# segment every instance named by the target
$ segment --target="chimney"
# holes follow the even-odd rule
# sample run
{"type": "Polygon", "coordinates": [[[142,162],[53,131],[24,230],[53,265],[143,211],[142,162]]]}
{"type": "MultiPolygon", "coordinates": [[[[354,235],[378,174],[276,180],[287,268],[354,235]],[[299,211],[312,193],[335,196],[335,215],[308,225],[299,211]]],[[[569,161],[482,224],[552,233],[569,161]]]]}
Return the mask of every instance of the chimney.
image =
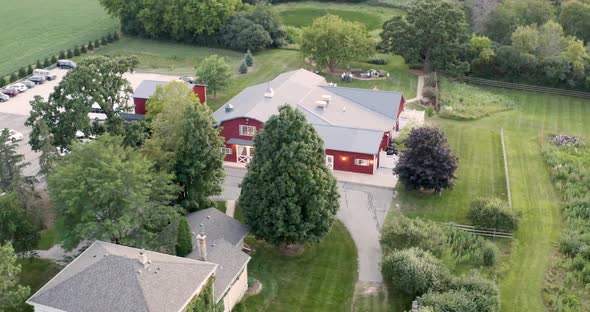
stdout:
{"type": "Polygon", "coordinates": [[[141,250],[143,251],[140,251],[140,263],[143,265],[144,269],[148,267],[149,261],[147,257],[145,250],[141,250]]]}
{"type": "Polygon", "coordinates": [[[197,242],[198,240],[198,245],[200,260],[205,261],[206,261],[207,257],[206,236],[205,234],[201,232],[200,234],[196,236],[197,242]]]}

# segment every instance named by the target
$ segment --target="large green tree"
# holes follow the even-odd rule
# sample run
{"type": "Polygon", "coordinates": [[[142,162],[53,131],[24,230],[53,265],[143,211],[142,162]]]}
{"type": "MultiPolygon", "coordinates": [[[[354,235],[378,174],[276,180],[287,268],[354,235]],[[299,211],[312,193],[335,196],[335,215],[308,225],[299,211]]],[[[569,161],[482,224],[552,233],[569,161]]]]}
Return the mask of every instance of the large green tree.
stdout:
{"type": "Polygon", "coordinates": [[[369,35],[366,28],[362,23],[346,21],[339,16],[328,14],[328,15],[315,19],[312,25],[303,29],[300,45],[300,50],[304,57],[308,58],[321,67],[328,67],[330,71],[334,71],[337,65],[341,65],[354,60],[368,57],[374,53],[375,44],[369,35]]]}
{"type": "Polygon", "coordinates": [[[254,140],[254,147],[256,151],[242,184],[240,199],[240,205],[247,223],[255,236],[273,244],[299,244],[318,241],[330,231],[339,205],[339,195],[334,177],[326,166],[323,142],[314,129],[306,120],[303,113],[286,104],[279,108],[279,114],[270,117],[265,124],[263,131],[257,133],[254,140]]]}
{"type": "Polygon", "coordinates": [[[18,275],[22,268],[16,263],[17,259],[13,247],[9,244],[4,245],[0,245],[0,311],[11,311],[22,305],[22,304],[30,294],[30,288],[18,284],[18,275]]]}
{"type": "Polygon", "coordinates": [[[515,31],[518,26],[527,25],[541,25],[552,19],[555,15],[555,8],[551,0],[505,0],[496,7],[487,17],[484,23],[484,34],[497,42],[504,44],[509,44],[511,39],[511,34],[515,31]]]}
{"type": "Polygon", "coordinates": [[[51,144],[56,147],[65,148],[74,140],[76,131],[80,130],[87,134],[91,132],[91,127],[88,114],[91,110],[93,104],[98,104],[106,116],[105,127],[109,132],[116,134],[124,134],[123,125],[124,121],[117,113],[121,111],[125,111],[129,108],[127,104],[133,91],[129,82],[123,77],[124,73],[133,71],[138,62],[137,57],[116,57],[94,56],[82,60],[75,69],[70,70],[50,95],[47,101],[37,95],[31,103],[32,109],[30,115],[25,124],[33,128],[29,142],[34,151],[38,151],[41,147],[39,120],[44,120],[49,129],[52,140],[51,144]]]}
{"type": "Polygon", "coordinates": [[[181,196],[181,205],[190,210],[208,208],[212,204],[208,198],[221,192],[221,185],[224,176],[223,161],[225,154],[222,150],[223,145],[223,139],[219,134],[219,129],[212,126],[215,122],[207,105],[198,104],[188,106],[184,113],[184,118],[182,138],[176,156],[175,167],[176,181],[183,189],[181,196]]]}
{"type": "Polygon", "coordinates": [[[213,98],[215,98],[218,91],[225,88],[229,84],[231,76],[231,70],[228,64],[226,63],[224,58],[217,55],[211,55],[202,61],[197,68],[196,73],[199,82],[207,85],[207,86],[213,93],[213,98]]]}
{"type": "Polygon", "coordinates": [[[433,69],[463,72],[468,71],[468,64],[459,60],[459,56],[465,49],[469,40],[464,12],[462,8],[455,1],[445,0],[418,0],[411,5],[407,15],[395,17],[384,23],[381,35],[382,41],[379,47],[385,51],[402,55],[408,63],[422,63],[427,72],[433,69]]]}
{"type": "Polygon", "coordinates": [[[167,226],[179,217],[179,209],[171,204],[178,194],[178,189],[172,184],[172,175],[155,171],[151,162],[143,157],[139,152],[131,148],[123,146],[123,138],[105,134],[94,141],[84,144],[77,144],[72,147],[72,151],[54,168],[48,179],[48,187],[56,215],[56,224],[65,248],[70,249],[76,246],[82,240],[106,240],[114,243],[135,246],[144,246],[167,226]]]}
{"type": "Polygon", "coordinates": [[[0,244],[12,243],[16,251],[19,252],[29,251],[35,248],[39,237],[37,228],[33,223],[27,212],[21,208],[17,195],[14,193],[3,193],[0,196],[0,244]]]}
{"type": "Polygon", "coordinates": [[[559,18],[560,23],[568,34],[582,39],[588,43],[590,40],[590,0],[569,0],[562,3],[559,18]]]}

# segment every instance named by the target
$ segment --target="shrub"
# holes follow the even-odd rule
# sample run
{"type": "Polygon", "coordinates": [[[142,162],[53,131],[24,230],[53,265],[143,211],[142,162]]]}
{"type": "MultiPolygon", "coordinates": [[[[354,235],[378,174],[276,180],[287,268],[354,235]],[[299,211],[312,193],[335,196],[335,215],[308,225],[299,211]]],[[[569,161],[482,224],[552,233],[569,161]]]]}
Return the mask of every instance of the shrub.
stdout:
{"type": "Polygon", "coordinates": [[[57,62],[58,60],[56,56],[54,55],[53,55],[50,60],[50,64],[48,66],[52,64],[58,63],[57,62]]]}
{"type": "Polygon", "coordinates": [[[432,221],[419,218],[408,218],[404,216],[400,216],[400,218],[394,222],[385,225],[382,231],[381,242],[384,252],[388,252],[396,249],[400,250],[412,247],[417,247],[430,252],[439,257],[442,255],[446,247],[447,236],[445,232],[439,225],[432,221]]]}
{"type": "Polygon", "coordinates": [[[237,14],[222,26],[220,31],[222,44],[229,48],[243,51],[247,49],[254,51],[260,50],[272,44],[273,41],[269,33],[265,30],[263,26],[250,20],[242,14],[237,14]]]}
{"type": "Polygon", "coordinates": [[[66,54],[66,58],[68,58],[68,59],[73,57],[74,55],[73,51],[70,49],[68,50],[67,50],[66,54]]]}
{"type": "Polygon", "coordinates": [[[513,231],[517,230],[520,219],[520,213],[510,208],[506,202],[497,198],[481,198],[483,199],[478,199],[472,202],[471,207],[467,215],[467,217],[475,227],[487,229],[495,229],[503,231],[513,231]]]}
{"type": "Polygon", "coordinates": [[[0,87],[5,87],[3,86],[7,85],[7,77],[0,77],[0,87]]]}
{"type": "Polygon", "coordinates": [[[426,75],[424,78],[424,86],[427,87],[437,87],[437,84],[438,82],[435,75],[431,74],[430,75],[426,75]]]}
{"type": "Polygon", "coordinates": [[[107,33],[106,40],[108,43],[112,43],[114,41],[111,33],[109,33],[108,35],[107,33]]]}
{"type": "Polygon", "coordinates": [[[444,289],[448,279],[449,273],[447,268],[431,253],[418,248],[413,248],[390,252],[383,257],[382,271],[385,278],[391,282],[393,287],[397,290],[412,295],[419,295],[425,293],[430,290],[437,290],[444,289]]]}
{"type": "Polygon", "coordinates": [[[371,64],[380,65],[386,65],[387,63],[387,61],[385,59],[381,58],[372,58],[367,61],[367,63],[371,64]]]}
{"type": "Polygon", "coordinates": [[[81,54],[81,52],[78,46],[76,46],[73,51],[73,55],[76,56],[80,56],[81,54]]]}
{"type": "Polygon", "coordinates": [[[91,41],[89,41],[87,45],[88,50],[90,51],[94,50],[94,43],[91,41]]]}
{"type": "Polygon", "coordinates": [[[120,39],[119,35],[117,31],[114,31],[112,36],[113,40],[114,41],[118,41],[120,39]]]}
{"type": "Polygon", "coordinates": [[[439,96],[437,95],[439,94],[438,89],[437,89],[433,87],[425,87],[423,90],[422,95],[427,98],[432,100],[439,96]]]}
{"type": "Polygon", "coordinates": [[[97,39],[96,41],[95,39],[94,46],[95,48],[99,48],[101,46],[101,42],[97,39]]]}
{"type": "Polygon", "coordinates": [[[106,38],[106,37],[103,36],[100,41],[101,45],[105,46],[105,44],[106,46],[108,42],[106,38]]]}
{"type": "Polygon", "coordinates": [[[474,259],[479,259],[485,240],[481,237],[460,229],[454,228],[449,228],[447,231],[447,242],[451,252],[452,256],[459,261],[474,259]]]}
{"type": "Polygon", "coordinates": [[[18,77],[21,78],[25,77],[27,75],[27,71],[25,67],[21,67],[18,72],[18,77]]]}
{"type": "Polygon", "coordinates": [[[298,27],[292,26],[284,26],[283,28],[287,35],[285,39],[287,43],[292,44],[297,44],[300,42],[302,35],[302,29],[298,27]]]}
{"type": "Polygon", "coordinates": [[[432,109],[434,108],[430,106],[426,108],[426,115],[429,117],[433,117],[435,113],[434,109],[432,109]]]}
{"type": "Polygon", "coordinates": [[[248,71],[248,66],[247,66],[245,61],[243,62],[242,62],[239,68],[239,73],[242,74],[246,74],[248,71]]]}
{"type": "Polygon", "coordinates": [[[82,54],[86,54],[88,51],[86,45],[81,45],[80,51],[82,54]]]}
{"type": "Polygon", "coordinates": [[[14,72],[10,75],[9,79],[9,83],[17,81],[19,78],[17,74],[18,73],[14,73],[14,72]]]}
{"type": "Polygon", "coordinates": [[[39,60],[38,59],[35,65],[35,68],[42,68],[43,66],[42,62],[39,60]]]}
{"type": "Polygon", "coordinates": [[[29,65],[27,68],[27,75],[31,75],[32,74],[34,69],[33,70],[33,65],[29,65]]]}
{"type": "Polygon", "coordinates": [[[254,62],[252,54],[250,50],[248,49],[245,55],[244,61],[247,66],[249,67],[253,66],[253,62],[254,62]]]}
{"type": "Polygon", "coordinates": [[[179,222],[178,227],[178,239],[176,247],[176,255],[183,257],[189,254],[192,250],[192,239],[190,229],[190,227],[186,218],[182,217],[179,222]]]}
{"type": "Polygon", "coordinates": [[[50,59],[48,58],[47,58],[44,60],[43,67],[49,67],[52,63],[50,59]]]}
{"type": "Polygon", "coordinates": [[[429,292],[418,299],[422,306],[430,307],[435,311],[446,311],[461,312],[480,311],[476,309],[476,304],[472,300],[470,294],[466,290],[460,289],[462,290],[451,290],[444,292],[429,292]]]}
{"type": "Polygon", "coordinates": [[[484,265],[490,267],[495,265],[496,264],[499,251],[497,246],[493,243],[489,241],[488,241],[483,245],[482,252],[482,260],[484,265]]]}
{"type": "Polygon", "coordinates": [[[66,52],[64,51],[60,51],[59,55],[59,59],[64,59],[68,56],[66,56],[66,52]]]}

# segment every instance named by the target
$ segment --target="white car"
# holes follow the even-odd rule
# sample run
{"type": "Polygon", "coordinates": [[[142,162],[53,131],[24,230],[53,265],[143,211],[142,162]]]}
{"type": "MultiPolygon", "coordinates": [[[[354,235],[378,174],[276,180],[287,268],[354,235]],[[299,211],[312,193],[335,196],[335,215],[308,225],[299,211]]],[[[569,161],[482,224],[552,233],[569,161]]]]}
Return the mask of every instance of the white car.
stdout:
{"type": "Polygon", "coordinates": [[[15,83],[8,87],[10,88],[18,90],[20,93],[24,92],[28,89],[27,86],[21,83],[15,83]]]}
{"type": "MultiPolygon", "coordinates": [[[[92,104],[90,113],[88,113],[88,116],[91,121],[105,121],[107,118],[107,116],[102,109],[99,104],[95,103],[93,104],[92,104]]],[[[119,106],[115,103],[113,108],[115,112],[117,112],[119,106]]]]}
{"type": "Polygon", "coordinates": [[[18,141],[24,140],[22,139],[24,138],[23,134],[17,131],[12,129],[8,129],[9,135],[9,139],[14,143],[18,141]]]}

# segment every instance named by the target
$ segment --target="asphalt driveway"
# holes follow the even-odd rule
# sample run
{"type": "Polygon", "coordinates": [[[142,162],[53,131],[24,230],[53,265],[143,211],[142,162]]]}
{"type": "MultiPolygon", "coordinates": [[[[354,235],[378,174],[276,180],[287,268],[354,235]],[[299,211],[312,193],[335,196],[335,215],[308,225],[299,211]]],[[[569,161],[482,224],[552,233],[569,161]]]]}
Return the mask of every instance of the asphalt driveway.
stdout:
{"type": "MultiPolygon", "coordinates": [[[[390,189],[338,182],[338,186],[340,193],[340,208],[337,215],[338,219],[347,227],[357,247],[359,266],[359,282],[383,282],[380,270],[381,252],[379,241],[381,228],[391,204],[394,192],[390,189]]],[[[240,184],[245,173],[246,169],[226,167],[226,176],[224,181],[222,193],[214,199],[223,200],[234,200],[238,198],[240,193],[240,184]]]]}

